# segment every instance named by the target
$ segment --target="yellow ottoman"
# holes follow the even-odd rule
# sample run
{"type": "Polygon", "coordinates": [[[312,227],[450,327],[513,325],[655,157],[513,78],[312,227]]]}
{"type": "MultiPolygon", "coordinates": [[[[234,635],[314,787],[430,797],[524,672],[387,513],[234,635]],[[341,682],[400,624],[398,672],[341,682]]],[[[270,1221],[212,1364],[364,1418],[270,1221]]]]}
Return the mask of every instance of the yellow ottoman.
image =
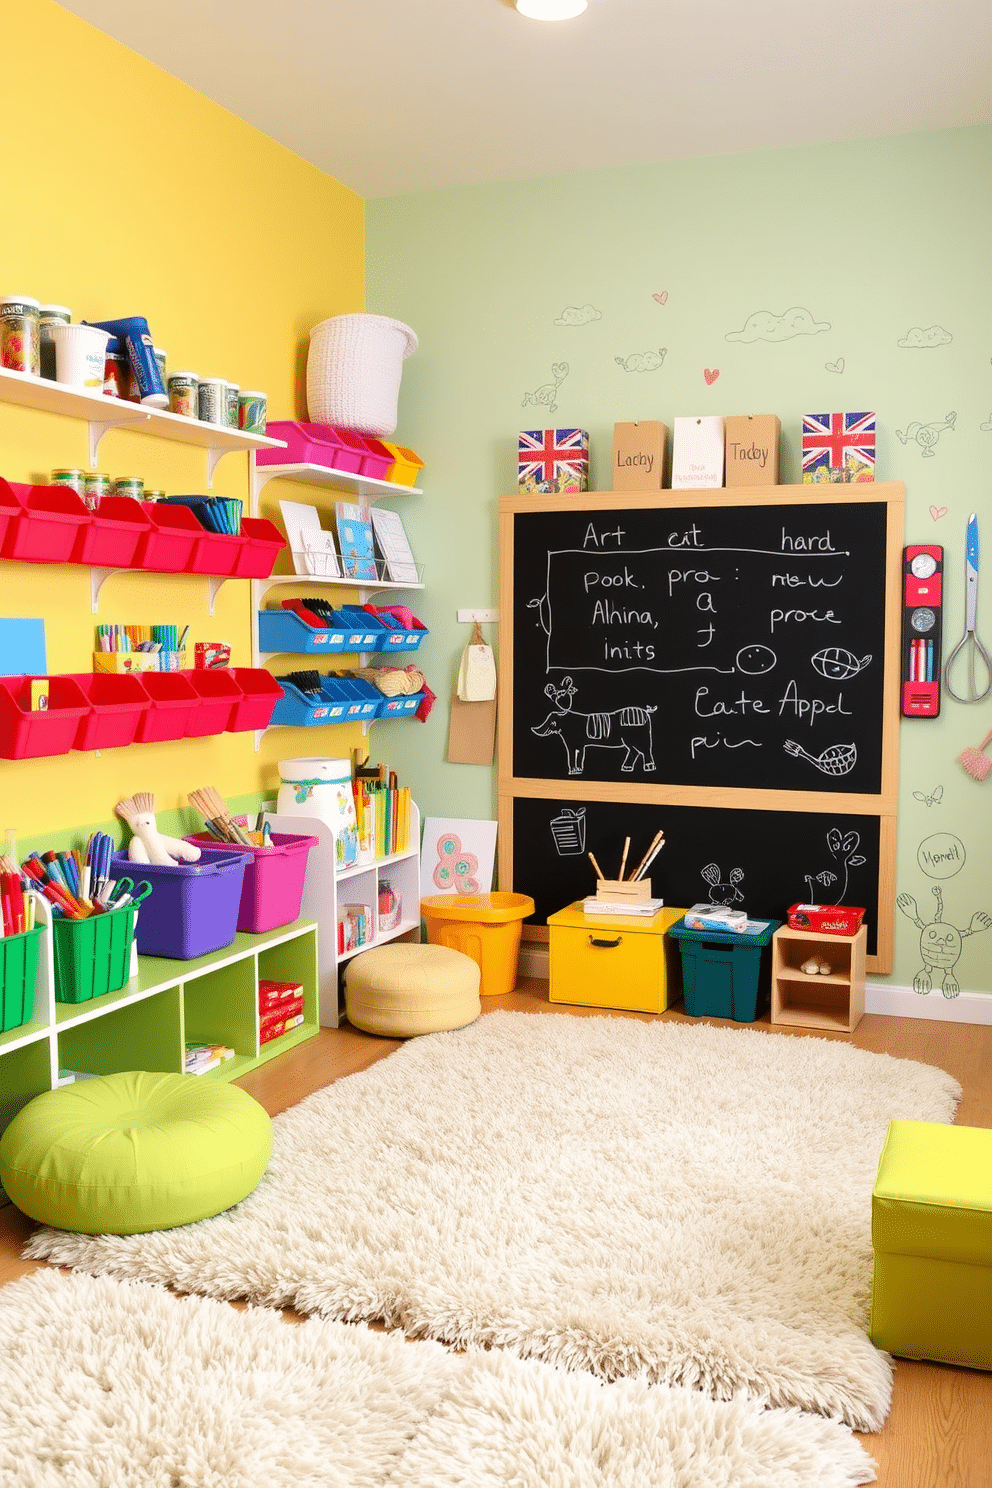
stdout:
{"type": "Polygon", "coordinates": [[[874,1256],[870,1335],[875,1346],[897,1355],[992,1370],[992,1130],[912,1121],[891,1121],[872,1197],[872,1233],[874,1256]]]}
{"type": "Polygon", "coordinates": [[[402,1038],[459,1028],[473,1022],[481,1013],[479,966],[471,957],[449,948],[427,944],[396,943],[358,953],[349,963],[345,972],[345,999],[347,1016],[352,1025],[365,1032],[402,1038]]]}

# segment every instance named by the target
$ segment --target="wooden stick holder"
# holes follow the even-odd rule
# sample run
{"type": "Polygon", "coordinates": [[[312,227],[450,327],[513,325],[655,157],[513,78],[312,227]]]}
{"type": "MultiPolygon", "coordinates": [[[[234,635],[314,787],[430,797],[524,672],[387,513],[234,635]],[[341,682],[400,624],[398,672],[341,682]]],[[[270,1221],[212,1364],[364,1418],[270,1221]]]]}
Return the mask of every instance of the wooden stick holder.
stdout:
{"type": "Polygon", "coordinates": [[[651,898],[651,881],[647,879],[631,881],[608,880],[602,879],[597,881],[596,898],[617,903],[636,903],[643,902],[651,898]]]}

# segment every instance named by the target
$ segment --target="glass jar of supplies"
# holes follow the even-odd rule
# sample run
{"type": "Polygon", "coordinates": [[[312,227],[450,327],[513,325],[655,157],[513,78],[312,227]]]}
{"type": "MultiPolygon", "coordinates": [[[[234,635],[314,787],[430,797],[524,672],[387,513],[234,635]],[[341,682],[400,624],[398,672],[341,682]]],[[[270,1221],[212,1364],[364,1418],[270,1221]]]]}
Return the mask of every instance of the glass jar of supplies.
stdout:
{"type": "Polygon", "coordinates": [[[280,786],[277,805],[278,814],[307,816],[323,821],[336,835],[336,870],[354,866],[358,855],[358,834],[350,765],[348,759],[298,758],[279,761],[280,786]]]}

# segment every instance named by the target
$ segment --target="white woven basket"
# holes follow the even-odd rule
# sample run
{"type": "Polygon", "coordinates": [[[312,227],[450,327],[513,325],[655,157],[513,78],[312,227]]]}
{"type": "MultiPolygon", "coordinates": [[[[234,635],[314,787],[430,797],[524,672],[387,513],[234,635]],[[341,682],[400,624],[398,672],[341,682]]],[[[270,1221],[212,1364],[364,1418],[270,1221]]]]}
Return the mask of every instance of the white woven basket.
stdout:
{"type": "Polygon", "coordinates": [[[387,317],[358,313],[332,317],[311,328],[307,370],[307,399],[310,420],[380,437],[394,433],[397,422],[397,403],[403,360],[418,347],[417,335],[405,324],[387,317]]]}

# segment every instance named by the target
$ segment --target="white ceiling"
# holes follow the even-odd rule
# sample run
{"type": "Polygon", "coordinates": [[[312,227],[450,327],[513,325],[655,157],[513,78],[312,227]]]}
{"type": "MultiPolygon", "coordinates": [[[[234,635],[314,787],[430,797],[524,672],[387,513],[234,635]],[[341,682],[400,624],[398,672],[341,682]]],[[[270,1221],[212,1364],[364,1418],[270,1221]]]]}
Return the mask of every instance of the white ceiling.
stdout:
{"type": "MultiPolygon", "coordinates": [[[[367,197],[700,155],[945,128],[991,120],[992,0],[591,0],[584,16],[558,24],[520,18],[507,0],[235,0],[64,0],[65,8],[97,26],[367,197]]],[[[870,215],[871,183],[848,181],[827,193],[834,202],[849,198],[870,215]]],[[[549,201],[548,222],[581,222],[581,202],[549,201]]],[[[134,99],[129,104],[135,128],[149,126],[134,99]]]]}

